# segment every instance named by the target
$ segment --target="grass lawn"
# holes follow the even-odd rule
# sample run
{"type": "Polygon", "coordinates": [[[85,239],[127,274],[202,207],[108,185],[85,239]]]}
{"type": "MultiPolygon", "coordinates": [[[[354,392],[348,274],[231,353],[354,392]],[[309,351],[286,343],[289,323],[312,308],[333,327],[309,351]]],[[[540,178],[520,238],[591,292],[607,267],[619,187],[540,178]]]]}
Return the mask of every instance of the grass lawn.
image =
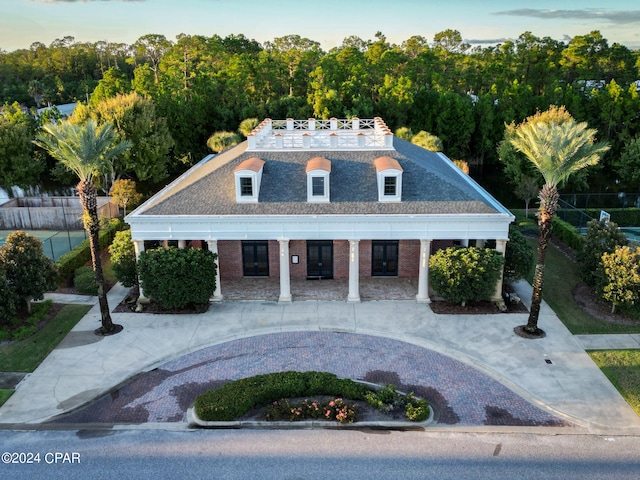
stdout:
{"type": "Polygon", "coordinates": [[[633,409],[640,415],[640,350],[608,350],[606,351],[590,351],[589,354],[594,361],[633,409]]]}
{"type": "Polygon", "coordinates": [[[19,342],[0,348],[0,371],[32,372],[41,362],[58,344],[76,324],[92,307],[88,305],[65,305],[53,319],[43,328],[33,335],[19,342]]]}
{"type": "MultiPolygon", "coordinates": [[[[640,325],[618,325],[600,320],[584,312],[575,302],[573,298],[573,290],[576,285],[581,282],[578,265],[557,248],[550,244],[547,249],[545,264],[545,277],[543,291],[543,298],[548,303],[568,329],[574,334],[640,333],[640,325]]],[[[535,251],[537,247],[537,239],[530,238],[529,240],[535,251]]],[[[532,282],[532,274],[528,281],[532,282]]],[[[544,330],[544,325],[539,326],[544,330]]]]}
{"type": "Polygon", "coordinates": [[[0,406],[4,404],[9,397],[13,394],[13,390],[0,389],[0,406]]]}

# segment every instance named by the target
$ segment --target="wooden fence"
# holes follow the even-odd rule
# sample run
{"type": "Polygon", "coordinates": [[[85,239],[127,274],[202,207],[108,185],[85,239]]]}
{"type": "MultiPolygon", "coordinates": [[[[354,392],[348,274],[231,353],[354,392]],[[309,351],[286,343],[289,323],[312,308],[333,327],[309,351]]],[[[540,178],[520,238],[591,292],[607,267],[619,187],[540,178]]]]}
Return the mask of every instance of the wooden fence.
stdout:
{"type": "MultiPolygon", "coordinates": [[[[52,230],[83,230],[82,211],[78,197],[23,197],[13,199],[0,206],[0,229],[7,230],[37,230],[41,229],[52,230]]],[[[117,216],[119,211],[117,206],[111,197],[98,197],[98,215],[111,218],[117,216]]]]}

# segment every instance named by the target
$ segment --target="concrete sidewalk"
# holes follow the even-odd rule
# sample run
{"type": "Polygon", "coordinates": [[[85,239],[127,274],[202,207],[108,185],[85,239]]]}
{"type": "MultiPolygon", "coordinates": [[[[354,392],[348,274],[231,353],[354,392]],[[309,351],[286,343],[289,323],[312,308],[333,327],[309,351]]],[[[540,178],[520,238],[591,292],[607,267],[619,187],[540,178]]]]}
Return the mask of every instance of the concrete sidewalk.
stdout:
{"type": "MultiPolygon", "coordinates": [[[[125,331],[112,337],[96,337],[92,331],[99,326],[100,315],[97,304],[91,310],[36,370],[22,381],[14,394],[0,410],[0,424],[37,424],[90,401],[142,371],[148,371],[169,360],[205,347],[261,334],[301,331],[330,331],[359,333],[395,339],[443,353],[483,371],[534,404],[582,428],[584,432],[602,434],[640,434],[640,419],[619,394],[585,352],[583,344],[567,330],[548,306],[543,304],[539,324],[547,333],[546,339],[524,340],[513,333],[513,328],[526,322],[527,314],[465,315],[437,315],[426,305],[410,301],[376,301],[356,303],[321,301],[294,302],[290,304],[267,302],[224,302],[213,304],[205,314],[195,315],[112,314],[114,322],[122,324],[125,331]]],[[[116,285],[108,294],[112,309],[126,296],[129,290],[116,285]]],[[[531,286],[520,282],[518,292],[525,301],[531,296],[531,286]]]]}

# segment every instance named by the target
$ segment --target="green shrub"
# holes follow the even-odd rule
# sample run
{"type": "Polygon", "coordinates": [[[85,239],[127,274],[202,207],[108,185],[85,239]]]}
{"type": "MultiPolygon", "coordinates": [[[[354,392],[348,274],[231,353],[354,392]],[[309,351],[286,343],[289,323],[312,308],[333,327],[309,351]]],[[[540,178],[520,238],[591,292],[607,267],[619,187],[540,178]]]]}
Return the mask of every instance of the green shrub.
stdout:
{"type": "Polygon", "coordinates": [[[627,245],[627,239],[614,222],[608,222],[593,220],[587,224],[587,230],[581,251],[577,253],[577,258],[580,263],[580,272],[582,280],[587,284],[591,286],[596,286],[600,291],[605,280],[602,265],[602,257],[604,253],[612,253],[618,246],[627,245]]]}
{"type": "Polygon", "coordinates": [[[138,263],[141,287],[146,295],[156,301],[164,309],[183,308],[187,306],[207,303],[215,290],[216,263],[217,255],[206,250],[196,249],[182,249],[171,247],[166,249],[162,248],[142,252],[138,263]]]}
{"type": "Polygon", "coordinates": [[[205,421],[232,421],[238,419],[255,407],[270,404],[281,399],[312,395],[332,395],[357,400],[363,400],[368,389],[367,387],[347,379],[340,379],[331,373],[319,372],[301,372],[289,371],[255,376],[227,383],[221,387],[207,392],[197,397],[194,407],[199,418],[205,421]]]}
{"type": "Polygon", "coordinates": [[[515,217],[514,225],[524,234],[529,235],[537,235],[538,231],[537,218],[530,212],[529,217],[525,216],[525,211],[521,209],[511,209],[511,211],[515,217]]]}
{"type": "Polygon", "coordinates": [[[95,274],[92,266],[84,266],[77,269],[74,278],[74,288],[80,293],[86,295],[97,295],[97,287],[95,281],[95,274]]]}
{"type": "Polygon", "coordinates": [[[117,279],[126,287],[131,287],[138,284],[137,268],[136,261],[135,251],[133,243],[131,239],[131,231],[128,229],[116,232],[114,239],[109,248],[111,263],[112,267],[117,279]]]}
{"type": "MultiPolygon", "coordinates": [[[[640,226],[640,208],[607,208],[605,211],[611,215],[610,220],[622,227],[635,226],[640,226]]],[[[601,209],[587,209],[586,214],[595,219],[598,219],[600,215],[601,209]]]]}
{"type": "Polygon", "coordinates": [[[57,284],[56,280],[57,272],[54,263],[44,254],[41,240],[24,232],[19,230],[8,235],[5,244],[0,247],[0,262],[4,268],[7,280],[17,298],[19,298],[18,309],[30,313],[31,309],[31,300],[42,300],[46,291],[55,290],[57,284]]]}
{"type": "Polygon", "coordinates": [[[413,392],[403,395],[397,393],[395,385],[387,385],[377,392],[371,391],[365,395],[366,402],[372,407],[384,412],[388,412],[397,408],[403,408],[406,418],[411,421],[424,421],[429,417],[430,407],[426,400],[417,398],[413,392]]]}
{"type": "Polygon", "coordinates": [[[535,260],[533,251],[528,241],[518,228],[512,225],[509,232],[509,240],[506,245],[504,271],[504,277],[508,280],[513,281],[525,278],[531,270],[535,260]]]}
{"type": "Polygon", "coordinates": [[[427,401],[423,399],[419,399],[414,396],[413,392],[411,392],[405,396],[406,405],[405,406],[405,415],[410,421],[414,421],[418,422],[427,420],[429,416],[430,412],[430,407],[427,401]]]}
{"type": "Polygon", "coordinates": [[[464,304],[468,301],[488,300],[494,294],[504,261],[503,256],[494,250],[471,247],[462,248],[458,247],[452,247],[437,251],[430,257],[429,266],[433,289],[447,301],[464,304]]]}
{"type": "Polygon", "coordinates": [[[395,399],[397,394],[395,385],[387,384],[381,389],[377,392],[377,396],[380,401],[388,404],[393,403],[395,399]]]}
{"type": "Polygon", "coordinates": [[[602,291],[602,297],[613,304],[612,313],[617,306],[630,306],[636,304],[640,296],[640,246],[633,250],[626,246],[616,246],[613,252],[605,252],[602,256],[602,268],[604,272],[604,279],[602,291]]]}
{"type": "Polygon", "coordinates": [[[13,317],[16,312],[16,304],[18,299],[13,289],[6,278],[6,273],[3,265],[0,262],[0,325],[8,323],[13,317]]]}
{"type": "MultiPolygon", "coordinates": [[[[90,244],[89,239],[86,239],[72,250],[63,255],[57,260],[56,265],[58,269],[58,284],[66,284],[74,275],[76,270],[84,265],[91,260],[90,244]]],[[[99,234],[99,244],[101,250],[107,248],[112,242],[116,232],[126,227],[125,223],[118,219],[111,219],[101,230],[99,234]]]]}
{"type": "MultiPolygon", "coordinates": [[[[523,234],[518,226],[511,224],[509,231],[509,241],[507,242],[504,263],[504,278],[510,281],[514,281],[522,278],[526,278],[533,266],[534,262],[534,251],[526,238],[523,234]]],[[[491,240],[486,243],[486,248],[495,248],[495,240],[491,240]]]]}
{"type": "Polygon", "coordinates": [[[562,220],[556,216],[554,216],[552,224],[552,234],[576,252],[578,252],[582,249],[584,240],[580,232],[572,225],[562,220]]]}

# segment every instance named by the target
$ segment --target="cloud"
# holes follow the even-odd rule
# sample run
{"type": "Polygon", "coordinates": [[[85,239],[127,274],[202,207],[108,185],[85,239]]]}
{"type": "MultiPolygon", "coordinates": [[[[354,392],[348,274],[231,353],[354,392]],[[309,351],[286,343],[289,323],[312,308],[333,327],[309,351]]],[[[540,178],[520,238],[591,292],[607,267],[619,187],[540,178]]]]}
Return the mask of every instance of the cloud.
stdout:
{"type": "Polygon", "coordinates": [[[602,20],[615,24],[623,24],[640,23],[640,10],[619,10],[597,9],[583,9],[563,10],[541,9],[518,9],[513,10],[494,12],[494,15],[531,17],[545,19],[553,19],[602,20]]]}

